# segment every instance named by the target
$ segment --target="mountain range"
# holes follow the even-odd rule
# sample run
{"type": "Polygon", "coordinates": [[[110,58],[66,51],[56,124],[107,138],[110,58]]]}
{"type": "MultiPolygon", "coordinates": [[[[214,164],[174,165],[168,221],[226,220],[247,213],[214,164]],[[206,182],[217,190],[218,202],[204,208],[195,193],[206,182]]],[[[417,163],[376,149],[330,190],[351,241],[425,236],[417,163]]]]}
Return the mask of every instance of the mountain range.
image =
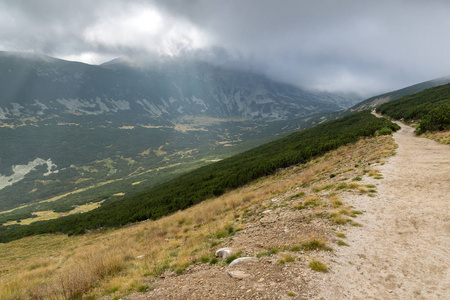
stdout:
{"type": "Polygon", "coordinates": [[[284,119],[299,117],[319,112],[332,111],[349,107],[359,99],[348,99],[331,93],[306,91],[291,85],[275,82],[262,75],[214,66],[205,62],[182,59],[166,59],[150,63],[134,64],[122,59],[117,59],[99,66],[89,65],[77,62],[71,62],[40,55],[22,54],[3,52],[0,56],[0,120],[7,120],[19,117],[56,117],[62,119],[68,115],[88,116],[93,115],[101,115],[127,122],[142,118],[149,118],[163,123],[167,120],[183,116],[205,116],[217,118],[242,117],[284,119]]]}

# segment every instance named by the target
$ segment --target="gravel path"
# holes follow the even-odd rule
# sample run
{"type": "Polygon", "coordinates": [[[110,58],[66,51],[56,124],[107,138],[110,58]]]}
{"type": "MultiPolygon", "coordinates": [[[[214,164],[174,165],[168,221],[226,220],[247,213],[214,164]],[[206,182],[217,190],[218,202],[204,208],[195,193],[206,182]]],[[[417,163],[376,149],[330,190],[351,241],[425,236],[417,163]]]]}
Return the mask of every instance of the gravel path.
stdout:
{"type": "Polygon", "coordinates": [[[329,273],[316,283],[320,293],[318,298],[329,299],[450,299],[450,146],[442,145],[428,139],[416,137],[411,127],[399,123],[403,129],[393,135],[398,146],[397,154],[384,165],[377,167],[385,179],[377,180],[364,176],[364,184],[377,184],[378,193],[376,197],[358,196],[346,200],[357,209],[364,211],[364,215],[357,219],[364,226],[349,229],[346,241],[351,246],[339,248],[333,255],[329,273]]]}

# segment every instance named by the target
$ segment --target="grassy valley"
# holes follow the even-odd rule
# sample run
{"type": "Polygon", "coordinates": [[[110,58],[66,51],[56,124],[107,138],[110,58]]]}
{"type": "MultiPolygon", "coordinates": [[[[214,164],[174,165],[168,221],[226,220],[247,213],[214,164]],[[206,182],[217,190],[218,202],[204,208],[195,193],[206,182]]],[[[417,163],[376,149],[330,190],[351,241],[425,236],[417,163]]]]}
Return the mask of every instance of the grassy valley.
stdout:
{"type": "Polygon", "coordinates": [[[179,210],[185,209],[206,199],[221,195],[227,191],[244,185],[263,176],[272,174],[278,170],[295,164],[304,163],[317,156],[346,144],[357,141],[360,137],[372,136],[379,131],[389,133],[398,129],[398,126],[385,119],[378,119],[366,111],[347,116],[341,119],[325,123],[293,134],[284,138],[245,152],[236,156],[205,166],[148,190],[130,197],[104,204],[100,207],[88,213],[67,216],[56,220],[35,222],[27,226],[13,225],[0,228],[0,241],[4,242],[30,235],[36,234],[60,232],[70,234],[76,234],[83,233],[87,230],[121,226],[131,223],[151,219],[156,219],[179,210]]]}
{"type": "Polygon", "coordinates": [[[0,128],[4,143],[0,144],[3,155],[3,174],[11,177],[11,164],[15,165],[39,157],[50,159],[53,165],[52,172],[48,174],[48,166],[44,164],[33,169],[20,180],[0,190],[0,223],[6,225],[30,223],[32,218],[38,220],[38,215],[50,211],[49,218],[78,212],[81,206],[91,203],[101,204],[120,200],[204,165],[220,160],[278,138],[298,129],[310,127],[320,122],[315,118],[271,121],[244,119],[246,118],[225,119],[202,117],[181,118],[175,122],[164,125],[138,124],[125,126],[121,124],[97,122],[93,119],[85,125],[77,123],[63,124],[51,122],[51,120],[39,121],[23,126],[15,125],[0,128]],[[10,149],[13,145],[19,150],[10,149]]]}

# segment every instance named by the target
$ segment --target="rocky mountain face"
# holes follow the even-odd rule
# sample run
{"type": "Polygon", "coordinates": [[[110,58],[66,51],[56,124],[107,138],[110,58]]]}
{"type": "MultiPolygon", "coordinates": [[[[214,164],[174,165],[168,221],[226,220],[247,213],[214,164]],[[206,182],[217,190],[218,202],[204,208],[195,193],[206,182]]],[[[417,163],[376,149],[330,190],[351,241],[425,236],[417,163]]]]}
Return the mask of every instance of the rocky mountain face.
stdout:
{"type": "Polygon", "coordinates": [[[155,119],[172,119],[182,116],[205,116],[218,118],[241,117],[279,119],[296,118],[314,113],[338,110],[351,105],[352,101],[339,96],[324,92],[309,92],[291,85],[275,82],[262,75],[216,67],[204,62],[175,59],[137,66],[118,59],[99,66],[61,60],[44,56],[2,52],[0,56],[0,120],[10,120],[15,118],[34,117],[103,115],[124,120],[148,117],[155,119]]]}

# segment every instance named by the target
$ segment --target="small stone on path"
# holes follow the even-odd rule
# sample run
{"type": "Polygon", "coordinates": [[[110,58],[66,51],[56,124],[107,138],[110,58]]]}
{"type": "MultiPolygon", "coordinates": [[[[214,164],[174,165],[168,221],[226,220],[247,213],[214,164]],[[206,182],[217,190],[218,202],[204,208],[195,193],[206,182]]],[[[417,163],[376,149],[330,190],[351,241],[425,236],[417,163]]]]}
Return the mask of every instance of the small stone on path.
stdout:
{"type": "Polygon", "coordinates": [[[250,277],[250,275],[238,270],[234,271],[228,271],[227,274],[231,277],[235,279],[242,280],[242,279],[250,277]]]}

